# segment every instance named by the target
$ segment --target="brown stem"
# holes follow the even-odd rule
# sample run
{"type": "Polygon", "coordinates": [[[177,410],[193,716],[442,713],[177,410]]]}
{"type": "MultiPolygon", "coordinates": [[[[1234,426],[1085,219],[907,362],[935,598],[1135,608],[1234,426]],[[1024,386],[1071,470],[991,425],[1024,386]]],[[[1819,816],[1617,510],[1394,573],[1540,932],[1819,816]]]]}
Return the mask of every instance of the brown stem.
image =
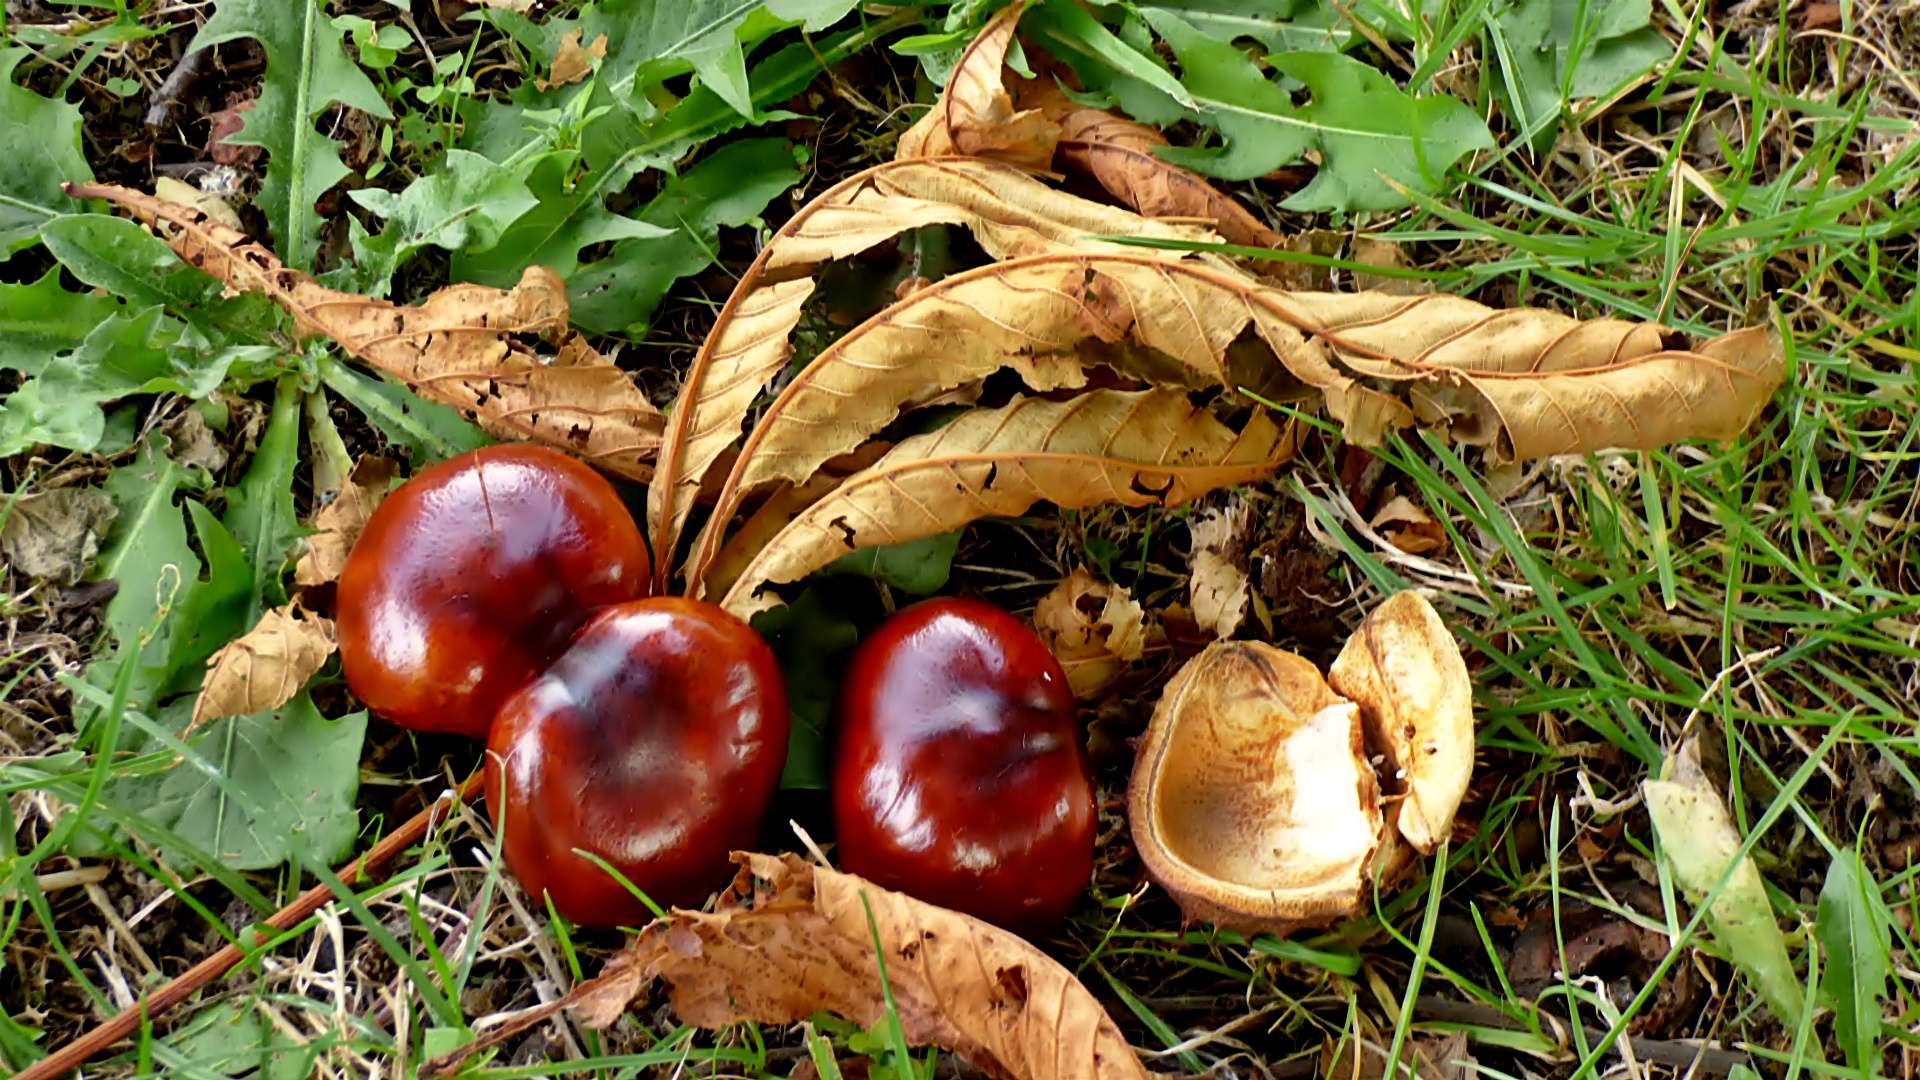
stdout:
{"type": "MultiPolygon", "coordinates": [[[[238,945],[229,944],[129,1008],[16,1074],[12,1080],[54,1080],[139,1030],[144,1019],[156,1019],[235,967],[246,955],[238,945]]],[[[467,800],[479,791],[484,772],[476,769],[453,794],[445,795],[377,843],[371,850],[338,873],[346,885],[353,885],[420,840],[451,806],[453,799],[467,800]]],[[[281,932],[292,928],[336,897],[324,883],[309,890],[264,921],[266,925],[281,932]]],[[[269,936],[260,932],[255,944],[264,942],[269,936]]]]}

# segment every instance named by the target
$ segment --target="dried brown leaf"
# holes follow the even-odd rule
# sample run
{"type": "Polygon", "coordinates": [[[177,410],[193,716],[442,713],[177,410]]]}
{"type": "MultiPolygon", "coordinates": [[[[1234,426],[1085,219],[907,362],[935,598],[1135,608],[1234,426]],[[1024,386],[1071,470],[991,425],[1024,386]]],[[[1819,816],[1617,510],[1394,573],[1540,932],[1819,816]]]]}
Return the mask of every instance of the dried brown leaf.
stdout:
{"type": "Polygon", "coordinates": [[[629,377],[567,328],[566,286],[550,269],[531,265],[510,291],[463,283],[443,288],[413,307],[324,288],[302,272],[287,269],[266,249],[201,212],[117,186],[92,184],[74,188],[75,197],[106,199],[121,206],[161,234],[181,258],[240,291],[261,291],[291,314],[298,337],[327,336],[359,359],[401,378],[422,395],[454,406],[498,438],[545,442],[611,472],[645,482],[665,419],[629,377]]]}
{"type": "Polygon", "coordinates": [[[0,513],[6,518],[0,525],[0,556],[4,556],[8,568],[25,577],[65,585],[76,584],[91,569],[99,553],[100,541],[119,512],[111,497],[99,490],[64,486],[34,494],[0,494],[0,513]]]}
{"type": "MultiPolygon", "coordinates": [[[[1365,265],[1397,270],[1410,268],[1402,245],[1393,241],[1362,237],[1354,242],[1352,260],[1365,265]]],[[[1358,289],[1405,296],[1425,295],[1434,291],[1433,281],[1356,271],[1354,275],[1354,284],[1358,289]]]]}
{"type": "Polygon", "coordinates": [[[213,654],[192,715],[190,728],[221,717],[251,714],[278,707],[292,698],[336,649],[334,622],[292,604],[265,612],[253,628],[213,654]]]}
{"type": "Polygon", "coordinates": [[[577,1006],[589,1023],[602,1028],[617,1019],[646,980],[657,976],[669,982],[671,1005],[682,1022],[711,1030],[742,1022],[779,1025],[798,1023],[823,1010],[872,1028],[887,1014],[874,945],[876,934],[886,959],[888,983],[908,1043],[940,1046],[995,1077],[1023,1080],[1143,1080],[1148,1075],[1100,1004],[1070,972],[1035,947],[1002,929],[789,855],[734,854],[742,869],[712,914],[677,910],[650,925],[609,966],[597,989],[577,1006]]]}
{"type": "Polygon", "coordinates": [[[957,528],[986,515],[1019,515],[1043,498],[1063,508],[1080,508],[1112,500],[1128,505],[1180,505],[1218,486],[1253,481],[1272,474],[1293,452],[1292,438],[1264,412],[1256,413],[1237,434],[1177,390],[1121,391],[1095,390],[1063,402],[1021,398],[1002,408],[971,410],[940,430],[904,440],[872,467],[854,475],[798,516],[760,550],[721,602],[742,619],[781,601],[760,591],[766,584],[796,581],[850,551],[883,544],[897,544],[957,528]]]}
{"type": "MultiPolygon", "coordinates": [[[[816,285],[809,273],[814,264],[859,253],[910,229],[933,224],[963,225],[990,256],[1000,259],[1071,250],[1124,251],[1120,246],[1087,240],[1092,235],[1139,235],[1173,239],[1212,240],[1212,234],[1191,226],[1149,222],[1123,210],[1099,205],[1055,190],[1012,167],[974,158],[895,161],[843,180],[808,203],[777,232],[739,281],[693,361],[661,451],[661,480],[650,487],[648,516],[657,551],[656,571],[664,588],[680,529],[710,468],[740,436],[742,422],[765,385],[786,367],[791,351],[789,337],[816,285]]],[[[1181,259],[1181,252],[1166,252],[1162,258],[1181,259]]]]}
{"type": "Polygon", "coordinates": [[[1190,521],[1189,592],[1193,615],[1200,628],[1218,639],[1232,638],[1245,616],[1248,600],[1247,536],[1251,513],[1245,503],[1237,502],[1227,507],[1212,509],[1190,521]]]}
{"type": "Polygon", "coordinates": [[[356,540],[374,510],[385,497],[397,472],[397,464],[386,457],[368,455],[361,458],[333,500],[315,514],[311,525],[318,532],[306,538],[307,549],[295,566],[295,583],[305,587],[320,585],[337,579],[356,540]]]}
{"type": "Polygon", "coordinates": [[[1123,586],[1097,581],[1085,567],[1078,567],[1037,603],[1033,615],[1033,627],[1061,665],[1074,696],[1083,699],[1097,697],[1118,681],[1131,663],[1143,656],[1147,638],[1144,609],[1123,586]]]}
{"type": "Polygon", "coordinates": [[[935,105],[900,138],[895,155],[899,159],[962,155],[989,158],[1036,170],[1046,170],[1054,157],[1060,127],[1041,108],[1017,108],[1005,85],[1004,61],[1026,2],[1018,0],[995,15],[963,52],[935,105]]]}
{"type": "Polygon", "coordinates": [[[547,78],[534,80],[537,88],[543,91],[581,81],[593,72],[593,60],[603,60],[607,54],[607,35],[601,34],[588,46],[582,47],[583,30],[576,28],[567,33],[560,41],[547,78]]]}

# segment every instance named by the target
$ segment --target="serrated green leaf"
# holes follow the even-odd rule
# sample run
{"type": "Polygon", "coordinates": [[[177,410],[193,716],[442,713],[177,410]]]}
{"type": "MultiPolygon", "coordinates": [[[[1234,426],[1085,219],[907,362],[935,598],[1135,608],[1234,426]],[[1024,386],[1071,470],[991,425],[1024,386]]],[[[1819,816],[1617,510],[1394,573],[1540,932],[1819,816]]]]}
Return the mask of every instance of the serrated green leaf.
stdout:
{"type": "Polygon", "coordinates": [[[828,576],[852,575],[871,578],[916,596],[930,595],[945,587],[950,577],[952,562],[963,530],[958,529],[899,544],[871,547],[848,553],[818,572],[828,576]]]}
{"type": "Polygon", "coordinates": [[[162,772],[119,778],[108,785],[106,797],[123,805],[141,807],[143,820],[165,828],[234,869],[258,869],[281,865],[297,853],[326,864],[347,856],[359,829],[355,801],[367,716],[363,710],[334,721],[326,720],[303,691],[279,709],[213,721],[182,742],[194,705],[190,697],[164,708],[156,719],[134,713],[128,719],[148,736],[137,752],[171,749],[185,758],[162,772]]]}
{"type": "Polygon", "coordinates": [[[1356,36],[1348,23],[1335,12],[1330,19],[1326,8],[1310,0],[1163,0],[1137,8],[1141,13],[1172,14],[1217,41],[1230,44],[1245,38],[1260,42],[1269,55],[1294,51],[1342,51],[1356,36]]]}
{"type": "Polygon", "coordinates": [[[219,648],[250,628],[249,616],[258,590],[252,565],[228,528],[199,501],[187,500],[186,507],[206,563],[206,577],[179,606],[179,625],[169,639],[167,667],[170,679],[162,694],[183,693],[198,689],[205,674],[205,661],[219,648]]]}
{"type": "Polygon", "coordinates": [[[50,252],[79,280],[122,298],[135,310],[161,304],[171,313],[188,312],[219,300],[222,286],[211,276],[183,262],[170,248],[133,220],[102,214],[69,214],[50,221],[41,229],[42,240],[50,252]]]}
{"type": "Polygon", "coordinates": [[[1827,969],[1820,988],[1834,1011],[1834,1039],[1841,1045],[1849,1065],[1872,1076],[1881,1066],[1882,999],[1886,996],[1891,946],[1890,915],[1878,888],[1857,852],[1851,848],[1840,851],[1832,860],[1818,901],[1815,931],[1826,957],[1827,969]]]}
{"type": "MultiPolygon", "coordinates": [[[[645,89],[688,71],[696,73],[702,84],[743,117],[754,118],[757,114],[750,92],[742,40],[756,41],[792,23],[769,14],[764,0],[609,0],[583,9],[579,24],[586,42],[605,32],[610,41],[600,75],[621,99],[634,103],[645,89]]],[[[809,1],[792,5],[802,10],[820,5],[809,1]]]]}
{"type": "Polygon", "coordinates": [[[180,1071],[205,1076],[250,1076],[260,1080],[305,1080],[315,1072],[316,1058],[326,1049],[323,1043],[301,1043],[288,1036],[271,1018],[246,999],[229,999],[197,1013],[179,1029],[167,1034],[166,1039],[188,1066],[180,1071]]]}
{"type": "Polygon", "coordinates": [[[319,245],[320,218],[313,205],[320,195],[349,175],[332,140],[315,129],[314,118],[337,103],[383,118],[392,116],[376,87],[347,55],[341,43],[342,33],[325,17],[320,0],[220,0],[213,15],[194,38],[188,52],[244,37],[258,40],[267,58],[261,93],[241,132],[227,139],[228,144],[262,146],[270,154],[258,204],[265,210],[280,259],[295,269],[310,269],[319,245]]]}
{"type": "Polygon", "coordinates": [[[728,144],[680,177],[668,180],[660,194],[636,216],[640,222],[661,230],[661,236],[626,240],[614,245],[607,258],[580,269],[569,281],[570,318],[577,326],[598,333],[626,332],[637,337],[673,282],[704,269],[714,260],[720,226],[742,226],[762,213],[769,201],[792,187],[799,177],[789,145],[780,139],[755,139],[728,144]]]}
{"type": "MultiPolygon", "coordinates": [[[[116,648],[88,666],[83,678],[94,686],[110,685],[122,660],[167,601],[176,609],[190,603],[199,583],[202,564],[189,545],[182,511],[173,501],[184,473],[161,449],[162,437],[154,435],[141,447],[133,463],[111,470],[102,487],[116,505],[117,514],[91,578],[114,581],[119,587],[106,607],[104,622],[116,648]]],[[[176,628],[170,619],[141,653],[130,700],[132,708],[149,710],[173,673],[171,636],[176,628]]]]}
{"type": "Polygon", "coordinates": [[[499,243],[505,231],[539,201],[517,174],[474,153],[450,148],[441,171],[418,179],[398,194],[379,189],[353,191],[353,199],[387,222],[379,235],[355,239],[355,253],[368,283],[369,295],[386,296],[393,273],[416,251],[431,245],[452,251],[484,251],[499,243]]]}
{"type": "Polygon", "coordinates": [[[1148,15],[1153,28],[1166,39],[1182,65],[1183,79],[1203,111],[1198,119],[1220,133],[1227,145],[1212,149],[1167,148],[1160,153],[1168,160],[1201,173],[1229,179],[1256,178],[1317,148],[1323,159],[1312,183],[1282,204],[1294,210],[1382,210],[1406,205],[1407,200],[1388,180],[1422,192],[1436,191],[1447,168],[1470,150],[1495,145],[1485,123],[1462,102],[1447,96],[1413,98],[1368,64],[1338,54],[1295,52],[1269,58],[1276,71],[1304,82],[1313,97],[1309,104],[1295,108],[1289,94],[1266,78],[1242,52],[1197,30],[1177,16],[1163,10],[1148,15]]]}
{"type": "Polygon", "coordinates": [[[1494,42],[1501,94],[1516,125],[1530,136],[1536,151],[1550,148],[1566,101],[1607,95],[1673,56],[1672,45],[1649,25],[1651,0],[1591,0],[1585,5],[1569,5],[1550,0],[1520,0],[1497,11],[1489,26],[1498,39],[1494,42]],[[1583,43],[1578,59],[1569,58],[1576,39],[1583,43]],[[1576,23],[1584,12],[1585,24],[1576,23]]]}
{"type": "Polygon", "coordinates": [[[360,410],[390,442],[407,450],[412,465],[417,468],[493,443],[491,439],[449,406],[420,399],[404,386],[356,372],[331,357],[321,357],[317,366],[325,385],[360,410]]]}
{"type": "Polygon", "coordinates": [[[157,306],[133,314],[109,316],[77,347],[48,361],[40,375],[21,386],[0,405],[0,457],[43,443],[89,452],[101,447],[107,419],[101,405],[135,394],[169,391],[202,398],[218,387],[236,361],[259,361],[265,347],[235,347],[203,352],[179,345],[179,326],[157,306]]]}
{"type": "Polygon", "coordinates": [[[295,514],[292,498],[293,475],[298,453],[302,393],[296,379],[286,377],[277,388],[272,413],[253,460],[239,484],[227,491],[228,509],[221,521],[242,551],[253,572],[253,585],[242,627],[251,627],[263,611],[286,602],[283,580],[289,552],[303,532],[295,514]]]}
{"type": "Polygon", "coordinates": [[[0,144],[8,148],[0,158],[0,254],[14,251],[32,242],[39,228],[54,217],[82,209],[80,202],[63,194],[62,182],[85,183],[94,179],[81,148],[81,116],[77,106],[45,98],[14,83],[17,66],[33,53],[27,48],[0,48],[0,144]]]}
{"type": "Polygon", "coordinates": [[[41,373],[54,354],[74,348],[107,319],[125,314],[125,305],[112,296],[69,292],[60,285],[60,271],[56,266],[32,283],[0,283],[0,367],[33,376],[41,373]]]}
{"type": "Polygon", "coordinates": [[[525,266],[544,265],[567,280],[578,268],[579,251],[587,245],[609,241],[665,237],[673,230],[606,210],[603,188],[595,178],[581,177],[576,184],[572,175],[580,154],[576,151],[558,151],[538,157],[529,171],[525,184],[538,204],[517,218],[487,250],[472,249],[453,258],[452,275],[455,280],[470,281],[505,288],[517,282],[525,266]]]}

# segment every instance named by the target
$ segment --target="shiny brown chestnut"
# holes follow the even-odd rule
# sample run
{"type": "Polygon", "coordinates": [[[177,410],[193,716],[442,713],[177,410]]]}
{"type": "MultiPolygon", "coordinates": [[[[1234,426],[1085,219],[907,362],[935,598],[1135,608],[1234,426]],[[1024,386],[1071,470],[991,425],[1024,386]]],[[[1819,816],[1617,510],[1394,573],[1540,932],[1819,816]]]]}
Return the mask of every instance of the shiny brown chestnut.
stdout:
{"type": "Polygon", "coordinates": [[[611,485],[591,468],[558,452],[527,444],[484,447],[425,469],[381,502],[358,539],[338,580],[337,627],[343,670],[350,687],[373,711],[405,727],[485,738],[498,706],[560,653],[594,609],[645,595],[651,578],[648,552],[634,520],[611,485]]]}
{"type": "Polygon", "coordinates": [[[1076,734],[1076,708],[1060,664],[1024,622],[990,604],[960,597],[926,601],[894,615],[858,647],[842,680],[832,778],[834,820],[843,868],[877,883],[1021,932],[1045,929],[1069,912],[1091,877],[1096,822],[1090,781],[1076,734]]]}
{"type": "Polygon", "coordinates": [[[789,719],[782,678],[772,650],[743,622],[716,606],[683,598],[657,597],[614,606],[596,614],[554,664],[501,707],[490,735],[485,775],[486,797],[508,867],[533,897],[550,896],[557,911],[578,924],[601,927],[642,925],[650,913],[620,882],[577,849],[602,859],[658,904],[696,905],[731,875],[730,850],[753,848],[786,759],[789,719]]]}

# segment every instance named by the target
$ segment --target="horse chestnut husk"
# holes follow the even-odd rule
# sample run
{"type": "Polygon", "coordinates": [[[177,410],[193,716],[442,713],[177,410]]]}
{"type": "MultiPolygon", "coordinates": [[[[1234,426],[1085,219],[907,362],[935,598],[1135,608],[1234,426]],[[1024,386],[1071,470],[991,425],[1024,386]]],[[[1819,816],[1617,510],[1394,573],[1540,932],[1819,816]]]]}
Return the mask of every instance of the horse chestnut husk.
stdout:
{"type": "Polygon", "coordinates": [[[1096,822],[1091,785],[1077,737],[1076,708],[1061,667],[1047,648],[1022,621],[995,606],[963,597],[926,601],[894,615],[856,649],[842,682],[832,774],[834,824],[843,868],[880,885],[1020,931],[1045,929],[1069,912],[1091,877],[1096,822]]]}

